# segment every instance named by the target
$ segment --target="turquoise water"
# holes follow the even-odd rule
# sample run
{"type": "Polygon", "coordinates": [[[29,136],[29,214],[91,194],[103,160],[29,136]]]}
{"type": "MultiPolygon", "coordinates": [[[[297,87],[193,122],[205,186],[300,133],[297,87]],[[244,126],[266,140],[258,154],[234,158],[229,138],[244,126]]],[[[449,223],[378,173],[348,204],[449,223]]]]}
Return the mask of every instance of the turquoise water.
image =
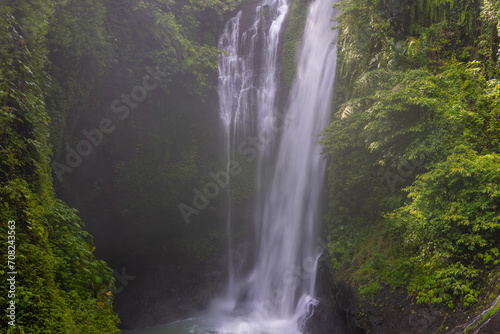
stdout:
{"type": "Polygon", "coordinates": [[[191,318],[184,320],[175,322],[167,325],[130,332],[125,332],[132,334],[185,334],[219,334],[223,333],[213,328],[215,325],[210,323],[205,320],[191,318]]]}
{"type": "Polygon", "coordinates": [[[235,318],[233,319],[219,319],[218,321],[200,318],[189,318],[189,319],[178,321],[162,326],[132,331],[133,332],[123,332],[127,334],[291,334],[298,333],[296,322],[290,319],[284,320],[272,320],[270,319],[265,321],[261,320],[253,322],[235,318]]]}

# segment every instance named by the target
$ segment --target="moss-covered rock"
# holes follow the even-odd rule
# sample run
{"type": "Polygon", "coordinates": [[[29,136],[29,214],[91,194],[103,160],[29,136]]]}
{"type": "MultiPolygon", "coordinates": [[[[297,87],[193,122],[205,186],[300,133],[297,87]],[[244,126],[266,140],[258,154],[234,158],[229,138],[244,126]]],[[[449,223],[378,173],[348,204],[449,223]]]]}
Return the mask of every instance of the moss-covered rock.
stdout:
{"type": "Polygon", "coordinates": [[[309,0],[292,0],[289,11],[288,24],[284,34],[283,57],[282,56],[283,66],[283,82],[286,88],[290,88],[292,85],[295,78],[297,66],[296,59],[296,55],[298,48],[305,26],[308,8],[309,0]]]}

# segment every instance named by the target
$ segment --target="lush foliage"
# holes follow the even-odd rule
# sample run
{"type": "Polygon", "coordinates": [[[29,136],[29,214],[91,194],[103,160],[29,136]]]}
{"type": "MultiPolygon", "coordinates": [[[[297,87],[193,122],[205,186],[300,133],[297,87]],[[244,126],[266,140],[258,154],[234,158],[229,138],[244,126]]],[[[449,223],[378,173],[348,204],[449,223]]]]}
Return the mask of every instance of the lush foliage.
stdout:
{"type": "MultiPolygon", "coordinates": [[[[114,281],[111,271],[107,265],[94,257],[91,237],[82,230],[83,225],[75,212],[55,198],[52,186],[49,163],[50,147],[48,143],[49,121],[45,106],[46,91],[50,88],[51,80],[46,71],[49,62],[45,38],[54,9],[53,3],[47,1],[15,2],[11,1],[0,4],[2,32],[0,36],[3,47],[0,53],[0,97],[1,109],[0,120],[2,135],[0,141],[0,181],[0,237],[3,265],[0,271],[2,275],[1,291],[8,291],[6,278],[8,258],[7,246],[15,246],[16,296],[16,326],[4,326],[8,333],[115,333],[118,320],[112,308],[114,281]],[[10,238],[8,243],[8,221],[15,221],[15,239],[10,238]]],[[[5,294],[0,297],[3,307],[10,301],[5,294]]],[[[2,312],[2,323],[7,324],[6,312],[2,312]]]]}
{"type": "MultiPolygon", "coordinates": [[[[90,231],[100,230],[95,240],[96,244],[108,245],[110,240],[122,240],[113,246],[99,247],[106,257],[129,256],[128,266],[132,266],[140,252],[141,257],[154,260],[161,253],[165,261],[182,262],[196,261],[198,256],[179,255],[176,246],[166,247],[182,241],[186,249],[204,242],[203,248],[218,248],[223,242],[213,243],[206,238],[200,238],[207,227],[218,231],[214,217],[217,198],[199,215],[191,215],[194,226],[187,226],[178,208],[181,203],[192,206],[194,188],[202,188],[209,180],[209,173],[219,171],[216,146],[216,102],[213,97],[217,83],[217,63],[220,52],[216,47],[216,39],[228,13],[236,7],[237,1],[95,1],[86,5],[77,1],[69,2],[56,13],[56,19],[48,34],[51,64],[50,72],[55,79],[48,101],[54,152],[53,162],[64,164],[70,147],[75,149],[79,142],[87,139],[82,133],[98,127],[101,119],[109,117],[115,126],[114,132],[104,136],[101,144],[92,148],[92,153],[82,159],[81,164],[67,172],[54,171],[58,193],[69,202],[78,207],[85,216],[90,231]],[[158,85],[151,80],[154,88],[148,91],[146,97],[133,101],[134,90],[143,87],[145,76],[151,77],[151,72],[157,73],[158,85]],[[73,27],[91,24],[87,32],[73,27]],[[84,48],[80,41],[92,36],[84,48]],[[151,248],[139,247],[147,242],[151,248]],[[82,15],[81,6],[88,6],[82,15]],[[128,96],[130,103],[123,100],[128,96]]],[[[139,260],[137,265],[146,265],[147,261],[139,260]]]]}
{"type": "Polygon", "coordinates": [[[463,1],[447,2],[418,1],[410,3],[352,0],[339,3],[339,58],[336,88],[336,117],[324,132],[322,141],[329,158],[330,211],[328,215],[331,231],[330,249],[334,268],[351,268],[352,277],[371,277],[359,288],[363,295],[374,293],[379,279],[393,286],[404,286],[421,302],[453,308],[459,305],[467,307],[477,302],[487,275],[498,269],[500,258],[498,243],[500,236],[499,184],[500,166],[500,111],[498,103],[498,19],[499,3],[463,1]]]}
{"type": "MultiPolygon", "coordinates": [[[[199,238],[206,230],[188,234],[177,208],[178,201],[192,201],[192,187],[203,185],[214,165],[208,138],[213,137],[212,127],[207,126],[208,108],[215,103],[207,99],[216,84],[217,59],[216,38],[228,12],[233,10],[239,1],[227,0],[192,1],[23,0],[0,3],[0,149],[0,237],[3,263],[7,263],[7,221],[16,221],[17,316],[15,328],[10,326],[9,333],[114,333],[119,321],[112,308],[114,280],[111,268],[94,257],[93,241],[75,211],[56,198],[52,180],[54,176],[59,195],[86,211],[87,226],[106,225],[101,238],[110,240],[122,237],[119,231],[140,231],[155,236],[166,235],[175,240],[186,240],[177,248],[197,246],[192,256],[195,262],[200,253],[215,252],[221,240],[218,230],[207,224],[214,238],[199,238]],[[97,148],[76,167],[51,170],[51,163],[66,163],[67,147],[74,148],[83,139],[82,130],[98,129],[101,119],[111,116],[116,130],[102,140],[107,144],[97,148]],[[158,84],[150,79],[147,99],[130,107],[126,119],[112,110],[112,103],[145,82],[144,75],[150,75],[158,84]],[[123,224],[118,232],[112,224],[117,221],[123,224]],[[136,217],[143,216],[144,222],[138,227],[136,217]],[[156,224],[160,218],[169,223],[156,224]]],[[[162,252],[165,240],[157,240],[152,253],[162,252]]],[[[4,278],[0,286],[6,292],[7,282],[4,278]]],[[[179,259],[186,260],[185,254],[174,254],[179,259]]],[[[205,216],[214,215],[213,210],[206,210],[205,216]]],[[[2,266],[0,272],[5,279],[6,270],[2,266]]],[[[6,296],[1,295],[0,300],[5,306],[6,296]]],[[[8,323],[4,312],[1,323],[8,323]]]]}

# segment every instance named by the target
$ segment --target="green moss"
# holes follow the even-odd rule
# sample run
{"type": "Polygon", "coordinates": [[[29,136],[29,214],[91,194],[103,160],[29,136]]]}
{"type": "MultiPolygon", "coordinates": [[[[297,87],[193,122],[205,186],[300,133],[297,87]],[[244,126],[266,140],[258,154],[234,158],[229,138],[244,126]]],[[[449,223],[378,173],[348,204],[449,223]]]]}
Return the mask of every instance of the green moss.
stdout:
{"type": "Polygon", "coordinates": [[[358,289],[359,293],[364,297],[373,297],[381,292],[382,289],[379,283],[377,282],[372,282],[365,285],[360,286],[358,289]]]}
{"type": "Polygon", "coordinates": [[[288,25],[285,31],[283,50],[283,81],[285,86],[289,88],[292,86],[296,73],[296,69],[297,65],[296,60],[296,54],[298,46],[304,30],[307,15],[309,0],[294,0],[291,4],[289,12],[289,20],[288,25]]]}
{"type": "Polygon", "coordinates": [[[484,314],[479,321],[479,322],[471,326],[466,328],[464,334],[466,334],[472,330],[476,328],[494,315],[500,310],[500,300],[499,300],[492,309],[484,314]]]}

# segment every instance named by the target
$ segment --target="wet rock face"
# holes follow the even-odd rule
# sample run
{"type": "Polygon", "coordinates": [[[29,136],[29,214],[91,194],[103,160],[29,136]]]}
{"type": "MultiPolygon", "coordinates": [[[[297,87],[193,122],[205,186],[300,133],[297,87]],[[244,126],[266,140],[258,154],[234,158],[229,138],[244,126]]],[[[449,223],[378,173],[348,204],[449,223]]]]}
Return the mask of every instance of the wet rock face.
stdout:
{"type": "Polygon", "coordinates": [[[300,330],[305,334],[349,334],[347,316],[347,312],[340,307],[337,299],[338,297],[333,285],[333,277],[327,261],[320,261],[318,265],[317,284],[317,291],[318,301],[317,305],[310,305],[309,312],[305,315],[304,319],[299,319],[299,323],[303,321],[300,330]]]}
{"type": "Polygon", "coordinates": [[[490,319],[485,321],[484,323],[480,325],[475,329],[470,331],[469,333],[472,334],[496,334],[500,333],[500,312],[495,313],[490,319]]]}
{"type": "Polygon", "coordinates": [[[347,321],[344,314],[333,306],[332,301],[325,298],[319,300],[319,304],[315,307],[311,307],[305,323],[301,330],[305,334],[323,334],[327,333],[332,334],[348,334],[349,332],[347,325],[347,321]]]}
{"type": "MultiPolygon", "coordinates": [[[[388,286],[382,286],[382,291],[374,297],[362,298],[357,291],[357,287],[354,282],[342,278],[342,271],[333,273],[329,268],[325,265],[321,266],[318,275],[327,280],[327,284],[331,287],[330,294],[323,292],[320,296],[331,296],[335,308],[326,310],[320,309],[317,315],[313,315],[304,333],[311,334],[328,333],[381,334],[427,334],[431,333],[450,334],[463,333],[471,315],[469,310],[461,310],[437,309],[425,304],[417,305],[414,297],[409,296],[405,288],[394,289],[388,286]],[[321,327],[325,320],[324,313],[329,316],[325,323],[341,321],[345,321],[348,330],[344,332],[335,332],[336,328],[325,330],[330,327],[321,327]],[[340,320],[336,319],[340,313],[340,320]]],[[[500,312],[475,332],[470,330],[469,334],[500,334],[500,312]]]]}
{"type": "Polygon", "coordinates": [[[329,268],[329,261],[321,261],[318,266],[318,290],[316,295],[319,296],[319,302],[317,306],[311,308],[309,313],[305,318],[305,322],[302,328],[303,334],[322,334],[326,333],[341,334],[347,333],[352,334],[387,334],[391,333],[406,334],[422,334],[435,333],[444,323],[446,318],[435,309],[425,306],[414,306],[413,301],[404,290],[396,290],[386,286],[374,300],[363,300],[349,283],[336,278],[335,273],[329,268]]]}
{"type": "Polygon", "coordinates": [[[387,286],[383,288],[381,293],[373,300],[363,300],[352,290],[355,289],[342,282],[337,281],[334,286],[335,296],[338,307],[346,314],[349,333],[362,334],[368,333],[373,334],[386,334],[390,333],[407,334],[421,334],[436,333],[437,330],[442,327],[446,318],[436,310],[423,305],[419,306],[414,305],[414,300],[408,296],[405,290],[401,289],[393,289],[387,286]]]}
{"type": "Polygon", "coordinates": [[[126,287],[121,293],[116,295],[117,306],[115,309],[121,320],[120,329],[128,330],[164,324],[190,316],[193,312],[200,311],[208,306],[211,299],[221,291],[225,277],[225,272],[220,264],[188,266],[179,269],[169,266],[159,266],[157,271],[146,276],[139,276],[126,287]]]}

